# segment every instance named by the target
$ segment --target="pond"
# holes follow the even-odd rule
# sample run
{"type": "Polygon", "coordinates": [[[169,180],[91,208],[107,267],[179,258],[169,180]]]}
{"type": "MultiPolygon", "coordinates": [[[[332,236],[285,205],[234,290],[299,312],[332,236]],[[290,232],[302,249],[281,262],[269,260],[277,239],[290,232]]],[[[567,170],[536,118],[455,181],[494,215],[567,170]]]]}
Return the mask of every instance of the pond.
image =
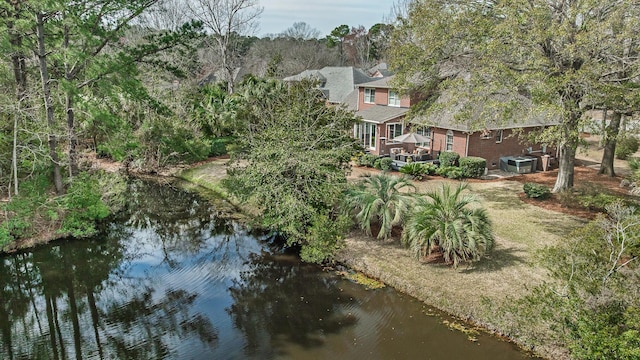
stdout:
{"type": "Polygon", "coordinates": [[[25,252],[0,257],[0,359],[368,359],[525,359],[529,357],[510,344],[485,334],[476,335],[473,342],[461,331],[454,331],[442,323],[453,320],[415,300],[388,288],[369,290],[316,266],[301,263],[295,255],[284,250],[270,237],[247,229],[235,222],[219,216],[217,209],[197,195],[169,186],[137,180],[130,183],[127,209],[103,229],[99,236],[86,240],[64,240],[25,252]]]}

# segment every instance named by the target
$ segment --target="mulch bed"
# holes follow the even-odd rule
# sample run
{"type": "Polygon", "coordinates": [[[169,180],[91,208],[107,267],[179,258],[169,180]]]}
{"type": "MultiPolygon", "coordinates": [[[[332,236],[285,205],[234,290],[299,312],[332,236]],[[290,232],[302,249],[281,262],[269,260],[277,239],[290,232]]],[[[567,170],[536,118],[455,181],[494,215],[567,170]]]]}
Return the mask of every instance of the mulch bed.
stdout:
{"type": "MultiPolygon", "coordinates": [[[[574,188],[578,188],[586,186],[597,187],[613,194],[627,196],[628,194],[628,189],[619,187],[623,177],[617,176],[612,178],[605,175],[598,174],[598,170],[586,166],[579,161],[581,160],[576,160],[576,165],[574,168],[574,188]]],[[[552,194],[550,198],[542,200],[527,198],[523,192],[519,194],[521,200],[526,203],[543,208],[576,216],[588,219],[594,219],[601,212],[580,207],[567,207],[560,202],[556,194],[552,194]]],[[[552,188],[555,184],[558,173],[557,169],[546,172],[538,172],[514,177],[513,180],[523,183],[530,182],[541,184],[552,188]]]]}

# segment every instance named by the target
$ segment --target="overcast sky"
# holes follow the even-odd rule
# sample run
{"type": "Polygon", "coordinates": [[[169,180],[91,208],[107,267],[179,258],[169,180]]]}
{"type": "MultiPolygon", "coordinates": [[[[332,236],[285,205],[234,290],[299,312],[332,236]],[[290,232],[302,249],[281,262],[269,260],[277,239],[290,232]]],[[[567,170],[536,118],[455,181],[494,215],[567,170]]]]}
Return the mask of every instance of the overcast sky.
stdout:
{"type": "Polygon", "coordinates": [[[296,22],[305,22],[313,28],[320,30],[322,36],[328,35],[335,27],[344,24],[354,26],[363,25],[368,29],[373,25],[380,22],[388,15],[395,1],[390,0],[270,0],[261,0],[260,5],[265,9],[259,20],[259,28],[256,35],[261,36],[268,34],[277,34],[292,26],[296,22]]]}

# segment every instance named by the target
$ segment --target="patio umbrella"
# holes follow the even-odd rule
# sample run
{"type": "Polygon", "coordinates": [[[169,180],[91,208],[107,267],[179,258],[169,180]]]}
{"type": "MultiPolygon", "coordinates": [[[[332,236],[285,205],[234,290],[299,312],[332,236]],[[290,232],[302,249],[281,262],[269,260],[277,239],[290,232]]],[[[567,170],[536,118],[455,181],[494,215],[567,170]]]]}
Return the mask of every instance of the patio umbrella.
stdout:
{"type": "Polygon", "coordinates": [[[396,137],[391,140],[395,142],[412,143],[428,143],[430,142],[430,138],[428,138],[422,135],[415,133],[408,133],[396,137]]]}

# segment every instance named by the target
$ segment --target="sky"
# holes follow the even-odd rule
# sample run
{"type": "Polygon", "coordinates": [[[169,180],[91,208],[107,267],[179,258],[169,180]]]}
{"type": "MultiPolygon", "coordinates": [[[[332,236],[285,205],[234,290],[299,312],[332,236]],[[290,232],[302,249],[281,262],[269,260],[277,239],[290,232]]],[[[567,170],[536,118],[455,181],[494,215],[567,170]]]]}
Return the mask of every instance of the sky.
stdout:
{"type": "Polygon", "coordinates": [[[340,25],[345,24],[351,27],[361,25],[368,29],[374,24],[382,22],[385,17],[389,15],[395,0],[269,0],[261,0],[260,5],[265,9],[259,19],[259,28],[256,35],[262,36],[269,34],[277,34],[292,26],[296,22],[305,22],[311,27],[319,30],[322,37],[329,34],[333,29],[340,25]]]}

